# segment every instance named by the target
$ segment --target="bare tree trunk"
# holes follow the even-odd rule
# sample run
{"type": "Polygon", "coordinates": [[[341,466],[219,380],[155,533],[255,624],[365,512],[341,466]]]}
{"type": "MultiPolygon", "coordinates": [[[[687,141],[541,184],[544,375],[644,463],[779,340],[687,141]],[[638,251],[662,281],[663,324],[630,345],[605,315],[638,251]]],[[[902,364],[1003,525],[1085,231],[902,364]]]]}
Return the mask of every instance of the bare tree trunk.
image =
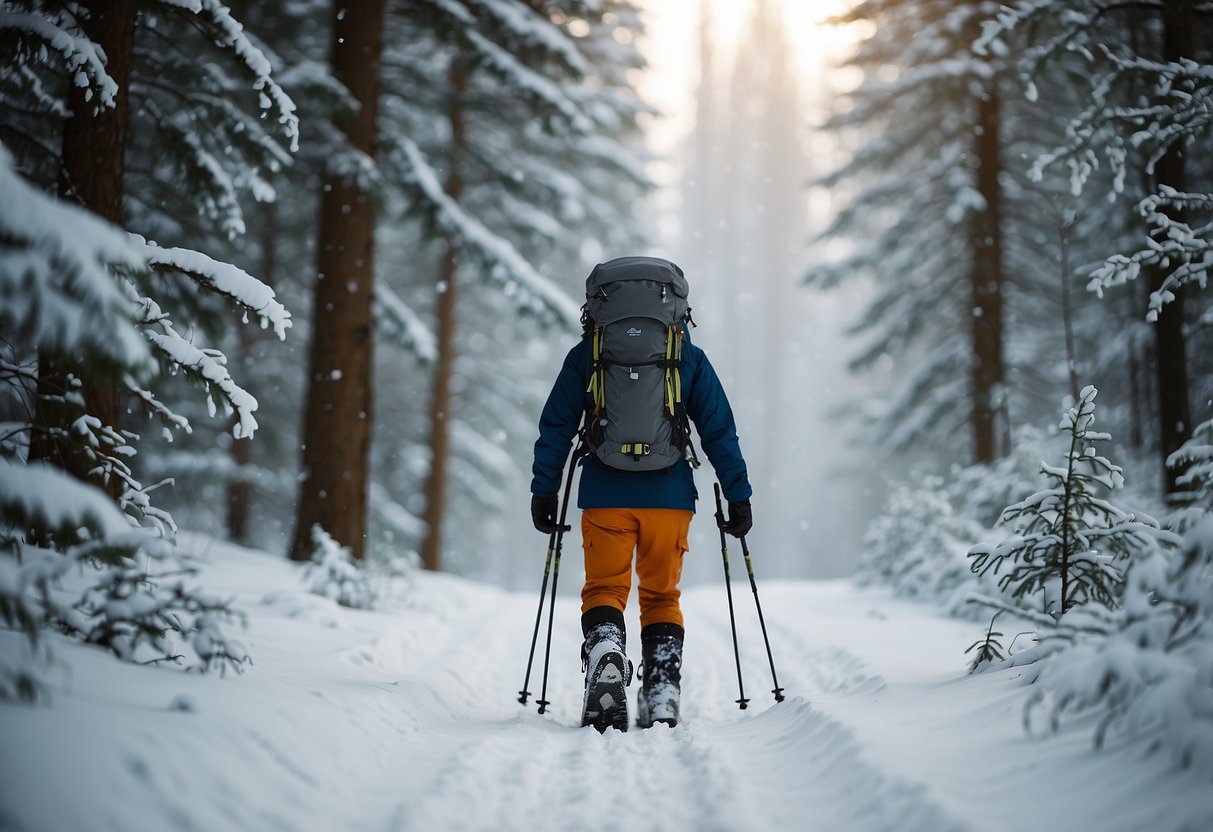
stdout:
{"type": "MultiPolygon", "coordinates": [[[[1155,325],[1156,355],[1155,370],[1157,383],[1164,493],[1169,496],[1187,490],[1176,481],[1179,473],[1166,467],[1165,460],[1191,437],[1190,402],[1184,324],[1184,291],[1180,288],[1174,288],[1174,300],[1164,306],[1155,325]]],[[[1163,5],[1164,34],[1163,39],[1164,60],[1171,62],[1194,57],[1193,24],[1190,6],[1185,2],[1171,2],[1163,5]]],[[[1186,191],[1186,174],[1182,147],[1176,143],[1158,162],[1154,170],[1158,187],[1169,186],[1181,192],[1186,191]]],[[[1150,292],[1159,291],[1172,270],[1169,266],[1150,269],[1148,276],[1150,292]]],[[[1168,212],[1177,220],[1183,221],[1182,212],[1168,212]]]]}
{"type": "MultiPolygon", "coordinates": [[[[253,489],[244,470],[252,461],[252,438],[234,438],[231,450],[231,458],[235,470],[228,484],[227,505],[227,526],[229,539],[242,543],[249,542],[249,524],[253,494],[253,489]]],[[[273,288],[276,281],[278,254],[277,240],[278,228],[276,202],[266,202],[261,204],[263,227],[261,274],[262,281],[273,288]]],[[[260,329],[248,326],[239,326],[238,331],[240,357],[244,358],[250,355],[261,340],[260,329]]]]}
{"type": "MultiPolygon", "coordinates": [[[[446,495],[450,449],[450,426],[452,419],[451,381],[457,354],[455,343],[458,288],[458,271],[454,248],[448,241],[444,255],[436,310],[438,351],[435,367],[430,407],[430,434],[431,466],[424,489],[426,504],[424,519],[427,529],[420,553],[424,569],[435,570],[442,569],[443,523],[446,510],[446,495]]],[[[460,171],[460,157],[467,145],[462,107],[462,97],[466,89],[466,74],[461,61],[457,58],[452,64],[449,79],[451,101],[449,114],[450,134],[450,153],[445,191],[456,203],[462,197],[463,186],[460,171]]]]}
{"type": "Polygon", "coordinates": [[[993,82],[978,101],[978,127],[976,142],[978,188],[987,206],[975,216],[972,232],[973,266],[971,276],[971,426],[975,462],[992,462],[1006,452],[1004,435],[1010,425],[999,425],[1005,374],[1003,352],[1003,298],[1004,276],[1001,218],[1001,190],[997,179],[1001,171],[1000,146],[1000,93],[993,82]]]}
{"type": "MultiPolygon", "coordinates": [[[[302,482],[291,558],[307,560],[312,552],[311,529],[317,524],[360,559],[365,553],[369,455],[372,409],[372,308],[375,217],[370,195],[356,180],[328,174],[324,181],[320,210],[318,256],[308,389],[303,434],[302,482]]],[[[356,114],[335,116],[333,121],[355,147],[374,159],[377,120],[384,0],[366,0],[355,5],[347,0],[334,0],[333,76],[348,89],[360,106],[356,114]]]]}
{"type": "MultiPolygon", "coordinates": [[[[113,108],[99,107],[95,97],[86,97],[86,89],[71,83],[67,102],[70,115],[65,124],[59,176],[59,194],[66,199],[79,204],[112,223],[121,224],[123,195],[124,159],[129,119],[129,83],[138,0],[83,0],[81,23],[89,38],[104,51],[107,71],[118,87],[113,108]]],[[[29,459],[47,461],[84,480],[91,466],[63,430],[79,415],[78,409],[61,400],[69,385],[69,375],[82,380],[86,410],[106,425],[118,429],[123,406],[116,379],[100,377],[95,368],[87,368],[87,356],[67,356],[40,349],[37,397],[29,459]]],[[[121,492],[121,483],[113,479],[105,488],[116,498],[121,492]]]]}

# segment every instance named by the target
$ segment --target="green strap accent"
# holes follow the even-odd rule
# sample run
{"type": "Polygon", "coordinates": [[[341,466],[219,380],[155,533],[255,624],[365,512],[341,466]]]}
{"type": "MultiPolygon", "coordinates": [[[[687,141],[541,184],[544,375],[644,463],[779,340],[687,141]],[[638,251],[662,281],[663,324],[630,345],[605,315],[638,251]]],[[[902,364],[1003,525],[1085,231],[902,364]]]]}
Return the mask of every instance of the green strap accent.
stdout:
{"type": "Polygon", "coordinates": [[[682,404],[681,373],[681,352],[682,342],[681,331],[675,336],[674,367],[674,376],[675,388],[674,399],[676,404],[682,404]]]}
{"type": "Polygon", "coordinates": [[[651,445],[643,443],[626,443],[621,446],[621,453],[637,456],[649,455],[651,449],[651,445]]]}
{"type": "Polygon", "coordinates": [[[601,352],[602,332],[599,326],[595,325],[594,335],[592,343],[593,368],[589,385],[586,390],[593,395],[596,414],[605,406],[605,394],[604,390],[605,380],[605,369],[601,359],[601,352]]]}
{"type": "Polygon", "coordinates": [[[675,417],[676,411],[675,396],[672,369],[671,364],[674,357],[674,327],[667,327],[667,338],[665,384],[666,390],[665,407],[671,417],[675,417]]]}

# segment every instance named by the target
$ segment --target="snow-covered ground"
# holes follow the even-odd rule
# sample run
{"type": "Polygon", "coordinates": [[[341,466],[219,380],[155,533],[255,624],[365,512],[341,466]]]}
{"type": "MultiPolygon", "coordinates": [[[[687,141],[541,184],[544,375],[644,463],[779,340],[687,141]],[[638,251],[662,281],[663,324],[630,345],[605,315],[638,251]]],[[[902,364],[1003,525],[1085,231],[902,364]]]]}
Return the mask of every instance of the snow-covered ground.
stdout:
{"type": "MultiPolygon", "coordinates": [[[[189,536],[185,544],[205,557],[204,585],[233,597],[250,618],[243,640],[256,662],[241,675],[223,678],[120,663],[97,649],[53,639],[61,684],[48,707],[0,706],[0,830],[39,830],[896,830],[1001,829],[1200,830],[1213,828],[1213,788],[1132,747],[1092,751],[1089,731],[1079,724],[1047,739],[1025,735],[1020,717],[1027,690],[1012,671],[967,677],[963,652],[982,629],[844,582],[766,582],[759,585],[786,702],[773,704],[769,673],[747,583],[734,584],[749,710],[740,711],[723,586],[693,588],[684,595],[687,624],[683,725],[602,735],[577,727],[580,692],[578,610],[573,596],[558,599],[547,717],[517,703],[536,607],[541,561],[518,563],[536,576],[535,593],[516,594],[442,575],[418,574],[400,596],[375,612],[347,610],[306,591],[298,568],[271,555],[189,536]]],[[[0,650],[16,650],[17,636],[2,632],[0,650]]],[[[542,669],[538,661],[529,689],[537,699],[542,669]]]]}

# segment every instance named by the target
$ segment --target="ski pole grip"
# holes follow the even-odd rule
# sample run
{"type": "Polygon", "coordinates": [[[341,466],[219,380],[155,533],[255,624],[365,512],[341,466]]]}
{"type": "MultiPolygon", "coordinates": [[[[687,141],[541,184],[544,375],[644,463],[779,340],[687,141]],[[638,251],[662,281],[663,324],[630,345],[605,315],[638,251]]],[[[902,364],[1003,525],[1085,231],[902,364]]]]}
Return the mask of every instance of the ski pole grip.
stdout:
{"type": "Polygon", "coordinates": [[[725,523],[720,484],[717,482],[713,484],[716,507],[716,511],[715,516],[717,521],[717,525],[723,530],[725,523]]]}

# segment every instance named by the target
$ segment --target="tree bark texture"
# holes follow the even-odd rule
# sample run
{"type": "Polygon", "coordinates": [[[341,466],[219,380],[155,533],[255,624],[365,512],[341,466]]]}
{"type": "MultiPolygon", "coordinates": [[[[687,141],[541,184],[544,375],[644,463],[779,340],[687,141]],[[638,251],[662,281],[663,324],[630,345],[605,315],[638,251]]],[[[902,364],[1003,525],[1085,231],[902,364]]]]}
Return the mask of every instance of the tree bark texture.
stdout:
{"type": "MultiPolygon", "coordinates": [[[[1184,323],[1184,293],[1181,287],[1173,290],[1175,298],[1163,307],[1154,328],[1156,349],[1155,366],[1164,493],[1169,496],[1186,490],[1176,480],[1181,472],[1166,468],[1166,459],[1190,438],[1192,429],[1184,323]]],[[[1189,5],[1183,1],[1163,4],[1163,59],[1169,62],[1194,57],[1193,22],[1189,5]]],[[[1186,192],[1185,163],[1181,146],[1173,145],[1155,166],[1156,187],[1169,186],[1180,192],[1186,192]]],[[[1169,266],[1152,268],[1147,275],[1151,293],[1159,290],[1173,269],[1169,266]]],[[[1176,220],[1183,221],[1182,212],[1168,212],[1176,220]]]]}
{"type": "MultiPolygon", "coordinates": [[[[113,107],[100,107],[95,95],[88,101],[85,88],[69,83],[67,99],[69,115],[65,123],[59,175],[59,193],[64,199],[81,205],[111,223],[122,225],[124,158],[129,120],[129,86],[138,0],[88,0],[81,2],[81,24],[90,39],[104,51],[107,71],[118,87],[113,107]]],[[[102,368],[90,367],[87,356],[58,354],[40,349],[36,410],[29,459],[46,461],[84,480],[93,465],[64,430],[80,415],[79,409],[61,401],[72,376],[82,380],[86,411],[116,430],[120,425],[123,402],[117,383],[102,368]]],[[[115,499],[122,491],[122,482],[113,480],[103,486],[115,499]]]]}
{"type": "MultiPolygon", "coordinates": [[[[301,488],[291,558],[307,561],[312,554],[311,529],[318,524],[358,559],[365,555],[367,502],[372,411],[373,271],[375,219],[371,195],[356,181],[332,173],[325,177],[321,199],[313,323],[303,440],[301,488]]],[[[334,3],[334,36],[331,61],[334,77],[347,88],[360,107],[356,113],[336,115],[334,122],[355,148],[374,158],[378,105],[384,0],[365,0],[356,4],[339,0],[334,3]]]]}
{"type": "Polygon", "coordinates": [[[977,187],[985,202],[985,209],[975,214],[972,228],[971,317],[971,428],[975,462],[991,462],[1006,453],[1008,428],[1000,417],[1005,375],[1003,348],[1003,288],[1005,283],[1002,238],[1001,191],[998,178],[1002,168],[1000,156],[1000,95],[994,82],[977,101],[977,132],[975,140],[977,187]]]}
{"type": "MultiPolygon", "coordinates": [[[[430,434],[431,466],[424,489],[426,504],[424,519],[427,529],[420,551],[423,567],[433,571],[442,569],[443,523],[445,511],[450,452],[450,425],[452,421],[452,407],[451,382],[457,357],[456,342],[458,283],[458,267],[454,247],[448,241],[443,260],[437,304],[437,353],[430,406],[430,434]]],[[[466,75],[460,59],[452,63],[449,79],[451,99],[449,113],[450,137],[450,153],[445,191],[456,203],[462,198],[463,186],[460,171],[460,157],[466,146],[466,135],[462,109],[462,97],[466,90],[466,75]]]]}

